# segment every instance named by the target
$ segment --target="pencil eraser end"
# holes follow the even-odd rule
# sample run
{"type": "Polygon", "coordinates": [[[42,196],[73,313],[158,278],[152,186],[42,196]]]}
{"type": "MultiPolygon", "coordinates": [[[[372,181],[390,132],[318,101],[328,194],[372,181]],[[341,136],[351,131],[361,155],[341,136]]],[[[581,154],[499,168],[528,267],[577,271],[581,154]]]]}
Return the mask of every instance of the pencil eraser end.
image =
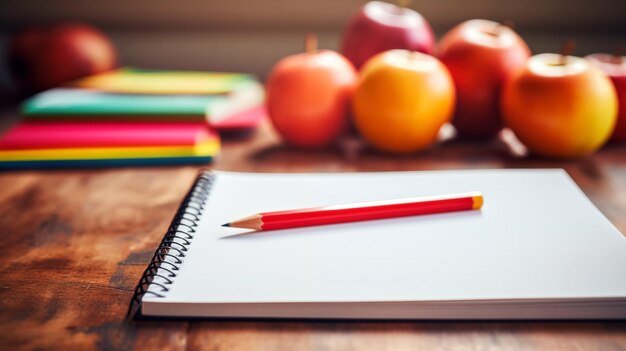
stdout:
{"type": "Polygon", "coordinates": [[[480,194],[472,197],[473,204],[472,208],[475,209],[479,209],[482,207],[484,200],[482,194],[480,194]]]}

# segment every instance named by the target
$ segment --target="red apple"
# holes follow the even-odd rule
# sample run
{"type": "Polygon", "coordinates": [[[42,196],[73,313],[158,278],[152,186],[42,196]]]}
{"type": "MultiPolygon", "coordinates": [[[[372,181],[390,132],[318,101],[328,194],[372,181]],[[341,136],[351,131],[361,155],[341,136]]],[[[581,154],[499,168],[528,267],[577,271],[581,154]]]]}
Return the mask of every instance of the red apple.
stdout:
{"type": "Polygon", "coordinates": [[[433,32],[428,22],[416,11],[388,3],[376,1],[372,1],[365,4],[351,20],[344,34],[341,52],[359,69],[370,57],[381,52],[393,49],[405,49],[411,51],[416,51],[431,54],[435,40],[433,32]]]}
{"type": "Polygon", "coordinates": [[[109,70],[115,67],[116,61],[116,51],[110,40],[100,31],[89,25],[77,23],[64,23],[51,26],[27,28],[16,33],[9,44],[9,60],[15,76],[21,85],[31,91],[38,91],[57,86],[65,82],[109,70]]]}
{"type": "Polygon", "coordinates": [[[617,56],[606,54],[594,54],[586,57],[589,60],[609,76],[615,88],[618,99],[618,116],[616,126],[612,136],[612,140],[619,141],[626,141],[626,57],[622,56],[617,56]]]}
{"type": "Polygon", "coordinates": [[[449,70],[455,83],[457,98],[457,104],[453,122],[461,138],[483,139],[495,136],[502,126],[502,121],[499,109],[499,99],[501,87],[504,81],[512,72],[524,66],[530,55],[530,50],[522,38],[510,28],[495,22],[483,20],[470,20],[457,25],[444,36],[438,44],[437,51],[438,56],[449,70]]]}
{"type": "Polygon", "coordinates": [[[294,146],[304,148],[317,148],[332,144],[346,128],[348,124],[349,103],[357,81],[357,74],[351,63],[343,56],[333,51],[325,50],[312,50],[305,53],[285,57],[276,64],[270,73],[266,83],[268,112],[275,128],[287,143],[294,146]]]}

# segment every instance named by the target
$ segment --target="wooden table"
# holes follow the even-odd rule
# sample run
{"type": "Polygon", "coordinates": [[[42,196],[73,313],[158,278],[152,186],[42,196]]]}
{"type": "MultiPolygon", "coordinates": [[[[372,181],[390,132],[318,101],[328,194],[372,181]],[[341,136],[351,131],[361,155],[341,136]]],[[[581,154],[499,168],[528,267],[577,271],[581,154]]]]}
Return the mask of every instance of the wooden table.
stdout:
{"type": "MultiPolygon", "coordinates": [[[[124,316],[135,285],[199,168],[195,167],[149,168],[5,172],[0,174],[0,331],[0,349],[39,349],[248,350],[389,350],[412,349],[475,350],[626,350],[626,322],[427,322],[239,321],[210,320],[202,321],[144,321],[124,322],[124,316]]],[[[532,159],[515,160],[493,144],[448,143],[423,154],[406,157],[392,157],[368,151],[348,160],[338,151],[300,152],[283,148],[266,124],[252,139],[225,142],[221,158],[212,166],[217,169],[238,171],[281,172],[310,172],[378,171],[516,167],[564,167],[592,200],[621,231],[626,233],[626,146],[610,146],[594,156],[581,161],[563,162],[532,159]]]]}

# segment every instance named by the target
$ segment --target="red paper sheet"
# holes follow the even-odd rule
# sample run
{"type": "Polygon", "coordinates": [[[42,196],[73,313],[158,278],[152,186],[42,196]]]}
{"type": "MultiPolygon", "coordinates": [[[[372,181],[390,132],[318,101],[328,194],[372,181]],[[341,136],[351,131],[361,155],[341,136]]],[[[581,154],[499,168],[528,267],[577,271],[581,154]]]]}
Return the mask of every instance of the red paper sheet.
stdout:
{"type": "Polygon", "coordinates": [[[0,140],[0,150],[18,149],[92,147],[141,146],[195,145],[198,141],[218,137],[204,123],[142,123],[110,122],[32,122],[20,122],[7,132],[0,140]]]}

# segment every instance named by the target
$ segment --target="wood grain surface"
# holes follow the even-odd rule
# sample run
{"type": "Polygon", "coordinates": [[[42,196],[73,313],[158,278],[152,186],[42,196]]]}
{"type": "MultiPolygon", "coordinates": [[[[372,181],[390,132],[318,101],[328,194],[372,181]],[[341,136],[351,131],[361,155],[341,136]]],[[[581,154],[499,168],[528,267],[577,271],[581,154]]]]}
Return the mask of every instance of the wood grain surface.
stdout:
{"type": "MultiPolygon", "coordinates": [[[[124,317],[133,289],[168,225],[181,199],[197,174],[198,167],[165,167],[79,170],[0,172],[0,346],[1,350],[126,350],[401,350],[405,349],[478,350],[626,350],[626,322],[591,321],[577,322],[443,322],[426,321],[404,322],[338,321],[146,320],[125,322],[124,317]]],[[[223,170],[270,172],[321,172],[428,170],[435,169],[564,167],[591,199],[622,232],[626,234],[626,146],[610,145],[595,156],[580,161],[558,161],[512,158],[498,143],[480,144],[449,142],[422,154],[395,158],[370,151],[348,152],[344,149],[309,152],[291,150],[280,145],[266,125],[251,138],[225,141],[221,157],[212,167],[223,170]]]]}

